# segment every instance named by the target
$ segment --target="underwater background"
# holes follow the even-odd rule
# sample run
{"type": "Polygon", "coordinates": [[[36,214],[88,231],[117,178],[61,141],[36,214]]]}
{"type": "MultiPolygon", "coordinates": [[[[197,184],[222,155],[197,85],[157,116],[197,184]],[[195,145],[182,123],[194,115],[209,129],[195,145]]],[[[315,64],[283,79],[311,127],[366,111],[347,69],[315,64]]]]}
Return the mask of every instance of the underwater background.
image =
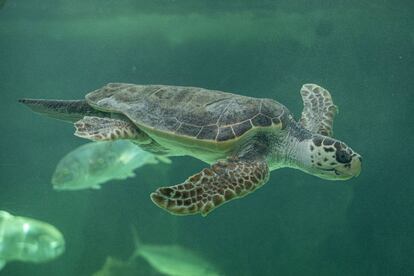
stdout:
{"type": "Polygon", "coordinates": [[[0,210],[45,221],[61,229],[66,241],[66,252],[57,259],[43,264],[12,262],[7,264],[0,275],[56,275],[61,276],[90,275],[101,269],[108,255],[126,260],[134,249],[131,227],[135,225],[142,241],[153,244],[178,244],[199,253],[230,276],[269,275],[414,275],[414,181],[413,166],[414,118],[414,3],[410,1],[316,1],[298,0],[292,1],[142,0],[72,0],[8,0],[0,11],[0,148],[0,210]],[[334,122],[334,136],[348,144],[363,156],[363,170],[359,177],[343,182],[323,180],[290,168],[273,171],[269,182],[253,194],[220,207],[206,217],[196,216],[177,217],[169,214],[152,203],[148,195],[158,187],[181,183],[189,176],[201,170],[207,165],[190,157],[172,158],[173,163],[147,166],[137,170],[135,178],[107,183],[100,190],[54,191],[50,181],[57,163],[64,155],[88,141],[73,136],[73,127],[69,124],[36,115],[16,101],[20,98],[82,99],[85,94],[110,82],[196,86],[252,96],[275,99],[285,105],[299,118],[303,105],[298,91],[303,83],[316,83],[328,89],[340,111],[334,122]]]}

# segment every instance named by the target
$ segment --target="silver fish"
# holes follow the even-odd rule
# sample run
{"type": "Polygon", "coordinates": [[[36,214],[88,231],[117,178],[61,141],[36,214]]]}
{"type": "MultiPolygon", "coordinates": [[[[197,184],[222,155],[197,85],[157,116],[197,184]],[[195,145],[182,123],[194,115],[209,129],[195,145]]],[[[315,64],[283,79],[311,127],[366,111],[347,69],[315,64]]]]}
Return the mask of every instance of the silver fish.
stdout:
{"type": "Polygon", "coordinates": [[[18,261],[38,263],[49,261],[57,257],[63,253],[65,249],[65,243],[63,235],[53,226],[44,222],[24,217],[14,216],[5,211],[0,211],[0,271],[8,261],[18,261]]]}
{"type": "Polygon", "coordinates": [[[218,270],[215,266],[197,253],[187,248],[177,245],[158,245],[144,244],[140,242],[136,231],[134,229],[134,233],[136,248],[135,252],[133,256],[144,258],[154,269],[163,274],[171,276],[223,276],[224,274],[218,270]]]}
{"type": "Polygon", "coordinates": [[[105,261],[103,267],[98,271],[92,274],[92,276],[152,276],[164,276],[164,274],[161,274],[154,270],[146,261],[142,259],[130,261],[130,260],[125,261],[114,257],[108,256],[105,261]]]}
{"type": "Polygon", "coordinates": [[[102,183],[115,179],[123,179],[135,176],[134,170],[147,164],[156,164],[160,161],[167,163],[171,162],[167,157],[159,157],[143,150],[128,140],[119,140],[115,141],[108,141],[88,143],[77,148],[66,155],[60,160],[52,177],[52,183],[55,190],[78,190],[91,188],[98,189],[102,183]]]}

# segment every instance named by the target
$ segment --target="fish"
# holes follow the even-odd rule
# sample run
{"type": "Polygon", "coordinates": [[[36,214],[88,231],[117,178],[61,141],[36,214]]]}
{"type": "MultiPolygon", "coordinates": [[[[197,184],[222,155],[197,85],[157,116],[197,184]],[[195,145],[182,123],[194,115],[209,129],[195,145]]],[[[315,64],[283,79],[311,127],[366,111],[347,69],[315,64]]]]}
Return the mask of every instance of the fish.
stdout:
{"type": "Polygon", "coordinates": [[[143,244],[139,239],[135,227],[133,230],[135,246],[135,251],[133,255],[135,258],[140,257],[145,259],[154,269],[163,274],[171,276],[224,276],[224,274],[214,265],[199,254],[192,250],[177,244],[165,245],[143,244]]]}
{"type": "Polygon", "coordinates": [[[63,157],[58,163],[51,180],[54,190],[71,190],[94,189],[99,189],[102,184],[114,179],[121,180],[135,176],[134,170],[148,164],[158,164],[160,161],[168,164],[172,162],[167,157],[155,155],[149,152],[143,150],[133,143],[127,140],[118,140],[114,141],[105,141],[88,143],[80,146],[63,157]]]}
{"type": "Polygon", "coordinates": [[[125,261],[114,257],[108,256],[105,261],[105,262],[100,270],[92,274],[92,276],[162,276],[165,274],[161,274],[154,270],[149,264],[144,261],[146,260],[140,260],[140,262],[134,261],[125,261]]]}
{"type": "Polygon", "coordinates": [[[44,222],[30,218],[12,215],[6,211],[0,210],[0,270],[5,266],[7,262],[14,261],[18,261],[36,263],[46,262],[54,259],[61,255],[65,250],[65,241],[61,232],[54,226],[44,222]]]}
{"type": "Polygon", "coordinates": [[[122,276],[131,275],[136,276],[140,275],[136,268],[129,263],[118,259],[113,257],[108,256],[106,259],[104,264],[102,268],[98,271],[92,274],[92,276],[115,276],[124,275],[122,276]]]}

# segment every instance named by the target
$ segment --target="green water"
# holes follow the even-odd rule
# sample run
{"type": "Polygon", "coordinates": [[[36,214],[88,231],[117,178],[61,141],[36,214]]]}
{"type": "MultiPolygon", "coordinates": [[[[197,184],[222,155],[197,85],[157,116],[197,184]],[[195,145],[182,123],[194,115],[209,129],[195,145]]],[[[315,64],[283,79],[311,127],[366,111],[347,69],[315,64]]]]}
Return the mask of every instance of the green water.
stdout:
{"type": "Polygon", "coordinates": [[[412,116],[414,100],[414,4],[410,1],[264,1],[170,0],[140,1],[126,0],[74,1],[54,0],[8,0],[0,11],[0,103],[1,111],[0,210],[49,222],[61,230],[66,238],[66,253],[57,259],[45,264],[10,263],[1,271],[0,275],[55,275],[59,276],[90,275],[101,268],[107,255],[127,260],[134,248],[130,225],[135,224],[142,240],[155,244],[179,244],[199,253],[230,276],[283,275],[414,275],[414,204],[413,149],[414,121],[412,116]],[[163,84],[195,86],[275,99],[283,103],[299,118],[302,107],[299,90],[303,83],[317,83],[329,89],[340,110],[334,125],[335,137],[344,141],[363,156],[363,171],[359,177],[345,182],[326,181],[291,169],[273,171],[269,182],[253,194],[220,207],[205,218],[198,216],[174,217],[154,205],[148,195],[158,187],[180,183],[207,165],[192,158],[174,158],[172,166],[160,165],[138,170],[136,178],[105,184],[101,190],[59,192],[52,189],[50,178],[60,157],[87,141],[74,137],[71,125],[35,115],[16,101],[20,97],[77,99],[109,82],[127,82],[141,84],[163,84]]]}

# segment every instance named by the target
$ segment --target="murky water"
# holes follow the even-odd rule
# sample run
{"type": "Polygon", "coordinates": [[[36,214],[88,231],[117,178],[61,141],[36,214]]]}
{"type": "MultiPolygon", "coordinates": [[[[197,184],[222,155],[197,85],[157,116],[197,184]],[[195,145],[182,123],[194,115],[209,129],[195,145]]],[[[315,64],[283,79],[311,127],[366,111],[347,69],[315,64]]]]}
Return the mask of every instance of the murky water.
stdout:
{"type": "Polygon", "coordinates": [[[170,0],[142,1],[122,0],[80,1],[8,0],[0,10],[0,78],[1,112],[0,209],[15,215],[33,218],[54,225],[65,237],[66,247],[63,255],[46,263],[10,262],[0,271],[0,275],[91,275],[102,268],[108,256],[117,259],[118,272],[99,275],[159,275],[168,263],[159,264],[171,252],[176,264],[191,259],[181,274],[191,276],[191,265],[214,268],[224,275],[411,275],[414,271],[414,228],[413,141],[414,33],[413,4],[408,1],[349,1],[345,4],[329,1],[204,1],[170,0]],[[316,83],[328,89],[340,111],[335,119],[334,137],[344,141],[363,156],[363,169],[360,177],[342,182],[326,181],[290,168],[273,171],[268,183],[253,194],[220,207],[207,216],[172,216],[152,203],[148,195],[158,187],[179,183],[208,165],[190,157],[172,158],[172,165],[161,163],[143,167],[135,171],[137,177],[110,181],[97,190],[55,191],[50,180],[61,157],[88,141],[73,136],[73,125],[36,115],[16,101],[20,98],[82,99],[85,94],[110,82],[196,86],[250,96],[275,99],[288,107],[299,120],[303,105],[298,89],[305,83],[316,83]],[[133,225],[142,244],[165,246],[161,249],[142,253],[149,259],[138,257],[135,264],[127,263],[134,251],[133,225]],[[178,258],[192,252],[195,258],[178,258]],[[158,271],[150,263],[158,263],[158,271]]]}

